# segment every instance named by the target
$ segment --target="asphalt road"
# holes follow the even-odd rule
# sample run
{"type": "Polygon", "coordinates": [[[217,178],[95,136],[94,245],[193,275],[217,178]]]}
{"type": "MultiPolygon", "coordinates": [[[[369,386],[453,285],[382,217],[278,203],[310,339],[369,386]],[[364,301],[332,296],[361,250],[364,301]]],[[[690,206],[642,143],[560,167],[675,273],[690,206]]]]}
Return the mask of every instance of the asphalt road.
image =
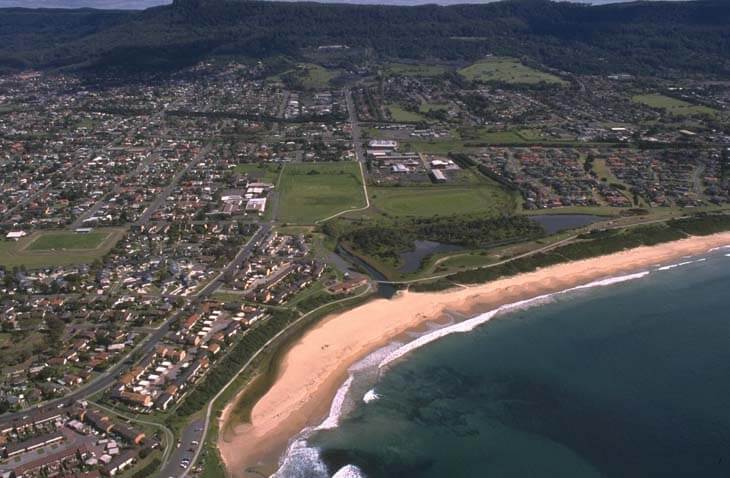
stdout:
{"type": "Polygon", "coordinates": [[[181,463],[183,459],[188,459],[191,463],[189,467],[194,465],[192,463],[196,449],[203,440],[205,421],[201,418],[192,422],[183,430],[178,442],[172,452],[168,460],[163,466],[157,476],[161,478],[176,478],[182,475],[186,468],[182,467],[181,463]]]}
{"type": "Polygon", "coordinates": [[[356,156],[356,160],[364,163],[366,158],[363,149],[361,137],[361,131],[357,117],[357,113],[354,106],[351,90],[347,89],[345,93],[346,99],[346,103],[349,115],[349,120],[351,124],[351,130],[353,145],[356,156]]]}
{"type": "MultiPolygon", "coordinates": [[[[115,381],[118,375],[127,370],[133,365],[128,358],[115,364],[102,374],[95,379],[64,397],[47,402],[40,406],[30,408],[26,410],[5,415],[1,418],[3,422],[17,420],[40,410],[46,410],[55,409],[64,404],[71,404],[78,400],[82,400],[95,394],[105,389],[115,381]]],[[[180,310],[169,318],[158,328],[145,338],[143,342],[133,350],[139,353],[143,356],[152,351],[161,338],[165,336],[168,332],[172,323],[179,318],[182,311],[180,310]]]]}
{"type": "MultiPolygon", "coordinates": [[[[17,412],[5,415],[1,418],[3,422],[18,420],[37,411],[56,409],[60,406],[82,400],[98,393],[114,383],[118,376],[133,365],[128,357],[112,366],[100,376],[90,382],[62,398],[52,400],[41,405],[17,412]]],[[[195,295],[190,298],[186,305],[198,302],[206,298],[217,289],[226,272],[235,270],[244,262],[263,239],[267,237],[272,227],[271,223],[261,224],[259,229],[243,247],[231,262],[212,280],[195,295]]],[[[185,307],[181,307],[178,311],[172,315],[158,328],[153,330],[133,351],[141,358],[152,351],[157,344],[170,330],[171,325],[180,317],[185,307]]]]}
{"type": "Polygon", "coordinates": [[[210,146],[206,145],[186,164],[184,168],[179,171],[175,174],[170,182],[156,197],[153,201],[141,215],[136,222],[137,225],[143,225],[147,223],[158,208],[164,203],[166,199],[174,190],[181,179],[192,167],[198,163],[200,159],[210,151],[210,146]]]}

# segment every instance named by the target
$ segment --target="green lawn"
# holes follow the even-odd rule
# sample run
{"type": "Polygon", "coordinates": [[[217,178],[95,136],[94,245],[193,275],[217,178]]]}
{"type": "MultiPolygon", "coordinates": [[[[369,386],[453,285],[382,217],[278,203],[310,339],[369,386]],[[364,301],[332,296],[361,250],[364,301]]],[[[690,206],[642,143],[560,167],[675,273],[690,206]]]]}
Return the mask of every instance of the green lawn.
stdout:
{"type": "Polygon", "coordinates": [[[446,215],[478,213],[493,215],[514,211],[516,206],[514,197],[497,185],[484,183],[479,185],[471,186],[382,187],[370,189],[371,200],[375,208],[381,212],[393,216],[423,216],[446,215]]]}
{"type": "Polygon", "coordinates": [[[678,99],[658,94],[646,94],[632,97],[633,101],[655,108],[662,109],[673,115],[680,116],[689,116],[699,114],[710,115],[714,115],[718,112],[711,108],[701,105],[697,105],[678,99]]]}
{"type": "Polygon", "coordinates": [[[275,184],[278,178],[279,174],[280,165],[259,163],[250,163],[246,164],[240,164],[235,167],[234,171],[241,174],[249,174],[255,177],[260,181],[272,184],[275,184]]]}
{"type": "Polygon", "coordinates": [[[8,241],[0,240],[0,264],[7,267],[24,266],[31,268],[49,266],[90,263],[106,254],[123,235],[123,229],[109,228],[94,231],[88,234],[80,234],[70,231],[59,231],[39,232],[17,241],[8,241]]]}
{"type": "Polygon", "coordinates": [[[494,144],[505,144],[524,143],[528,141],[516,131],[491,131],[479,128],[480,129],[473,129],[463,130],[461,133],[463,139],[467,140],[491,143],[494,144]]]}
{"type": "Polygon", "coordinates": [[[320,65],[312,64],[305,64],[303,74],[301,78],[304,88],[309,89],[322,89],[328,87],[330,80],[337,76],[338,72],[326,69],[320,65]]]}
{"type": "Polygon", "coordinates": [[[306,63],[298,65],[295,69],[291,69],[275,75],[268,77],[266,81],[281,81],[286,75],[292,75],[301,81],[302,85],[305,89],[314,90],[324,89],[329,86],[329,82],[339,74],[340,70],[330,70],[316,64],[306,63]]]}
{"type": "Polygon", "coordinates": [[[278,219],[282,222],[298,224],[310,224],[341,211],[365,206],[359,165],[355,162],[292,164],[286,166],[281,180],[280,191],[281,196],[278,219]]]}
{"type": "Polygon", "coordinates": [[[423,77],[436,76],[440,75],[448,71],[447,67],[440,65],[418,64],[390,63],[385,66],[384,71],[386,74],[395,75],[423,77]]]}
{"type": "Polygon", "coordinates": [[[69,231],[70,232],[51,232],[42,234],[39,236],[28,245],[27,250],[32,251],[74,250],[87,250],[96,248],[109,236],[109,232],[93,232],[82,234],[69,231]]]}
{"type": "Polygon", "coordinates": [[[396,104],[388,104],[387,107],[394,122],[407,123],[415,123],[424,121],[428,121],[425,117],[415,112],[408,111],[404,109],[400,106],[396,104]]]}
{"type": "Polygon", "coordinates": [[[423,102],[420,106],[420,112],[425,113],[430,111],[443,110],[448,110],[449,106],[449,103],[433,103],[423,102]]]}
{"type": "Polygon", "coordinates": [[[566,84],[565,81],[554,75],[534,69],[522,64],[518,59],[503,57],[492,57],[480,61],[460,70],[459,73],[468,80],[475,81],[475,80],[487,82],[492,81],[519,84],[536,84],[541,82],[559,84],[566,84]]]}
{"type": "Polygon", "coordinates": [[[502,131],[490,131],[484,128],[463,128],[452,132],[452,137],[448,139],[426,140],[411,139],[404,142],[404,149],[433,154],[445,154],[451,152],[464,152],[476,147],[486,144],[497,145],[541,143],[550,143],[554,140],[542,138],[539,130],[526,129],[502,131]]]}

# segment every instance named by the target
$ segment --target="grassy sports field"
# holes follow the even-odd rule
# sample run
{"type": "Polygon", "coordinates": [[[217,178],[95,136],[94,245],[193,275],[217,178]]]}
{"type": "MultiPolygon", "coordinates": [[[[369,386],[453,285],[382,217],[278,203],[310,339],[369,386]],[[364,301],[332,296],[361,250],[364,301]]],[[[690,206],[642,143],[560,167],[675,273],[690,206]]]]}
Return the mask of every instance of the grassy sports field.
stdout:
{"type": "Polygon", "coordinates": [[[365,206],[360,170],[357,162],[339,162],[335,163],[313,163],[291,164],[287,165],[281,178],[280,189],[281,196],[278,221],[296,224],[312,224],[331,215],[341,211],[365,206]]]}
{"type": "Polygon", "coordinates": [[[17,241],[0,241],[0,264],[7,267],[24,266],[29,268],[49,266],[89,263],[107,253],[122,236],[125,230],[118,228],[104,228],[85,234],[79,234],[72,231],[43,231],[34,233],[17,241]]]}

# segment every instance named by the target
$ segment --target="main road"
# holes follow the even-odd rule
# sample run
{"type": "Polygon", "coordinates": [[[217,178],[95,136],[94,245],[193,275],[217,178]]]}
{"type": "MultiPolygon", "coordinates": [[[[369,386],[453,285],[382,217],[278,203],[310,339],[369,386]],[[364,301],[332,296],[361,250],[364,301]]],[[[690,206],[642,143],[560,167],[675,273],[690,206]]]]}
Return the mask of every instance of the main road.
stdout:
{"type": "Polygon", "coordinates": [[[351,90],[349,88],[345,90],[346,102],[351,128],[351,132],[354,151],[356,156],[356,160],[365,164],[366,158],[363,148],[361,136],[361,130],[354,105],[354,103],[351,90]]]}

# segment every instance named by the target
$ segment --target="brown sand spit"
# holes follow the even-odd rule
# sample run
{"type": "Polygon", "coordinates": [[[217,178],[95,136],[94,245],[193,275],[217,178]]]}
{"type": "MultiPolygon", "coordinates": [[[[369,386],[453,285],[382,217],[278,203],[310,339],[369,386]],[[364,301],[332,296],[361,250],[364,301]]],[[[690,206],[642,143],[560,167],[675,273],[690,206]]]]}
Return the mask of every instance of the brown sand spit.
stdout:
{"type": "Polygon", "coordinates": [[[289,440],[307,426],[318,423],[327,413],[332,397],[347,376],[347,369],[357,361],[406,332],[441,318],[446,310],[472,315],[509,303],[563,290],[613,276],[641,270],[686,256],[705,253],[712,248],[730,244],[730,232],[691,238],[649,247],[641,247],[605,256],[556,265],[536,271],[483,284],[436,293],[402,293],[392,300],[378,299],[348,311],[327,317],[309,331],[287,352],[274,385],[253,408],[250,423],[240,424],[228,423],[230,404],[221,416],[221,435],[217,444],[229,474],[235,477],[255,476],[244,471],[252,467],[269,471],[274,469],[289,440]]]}

